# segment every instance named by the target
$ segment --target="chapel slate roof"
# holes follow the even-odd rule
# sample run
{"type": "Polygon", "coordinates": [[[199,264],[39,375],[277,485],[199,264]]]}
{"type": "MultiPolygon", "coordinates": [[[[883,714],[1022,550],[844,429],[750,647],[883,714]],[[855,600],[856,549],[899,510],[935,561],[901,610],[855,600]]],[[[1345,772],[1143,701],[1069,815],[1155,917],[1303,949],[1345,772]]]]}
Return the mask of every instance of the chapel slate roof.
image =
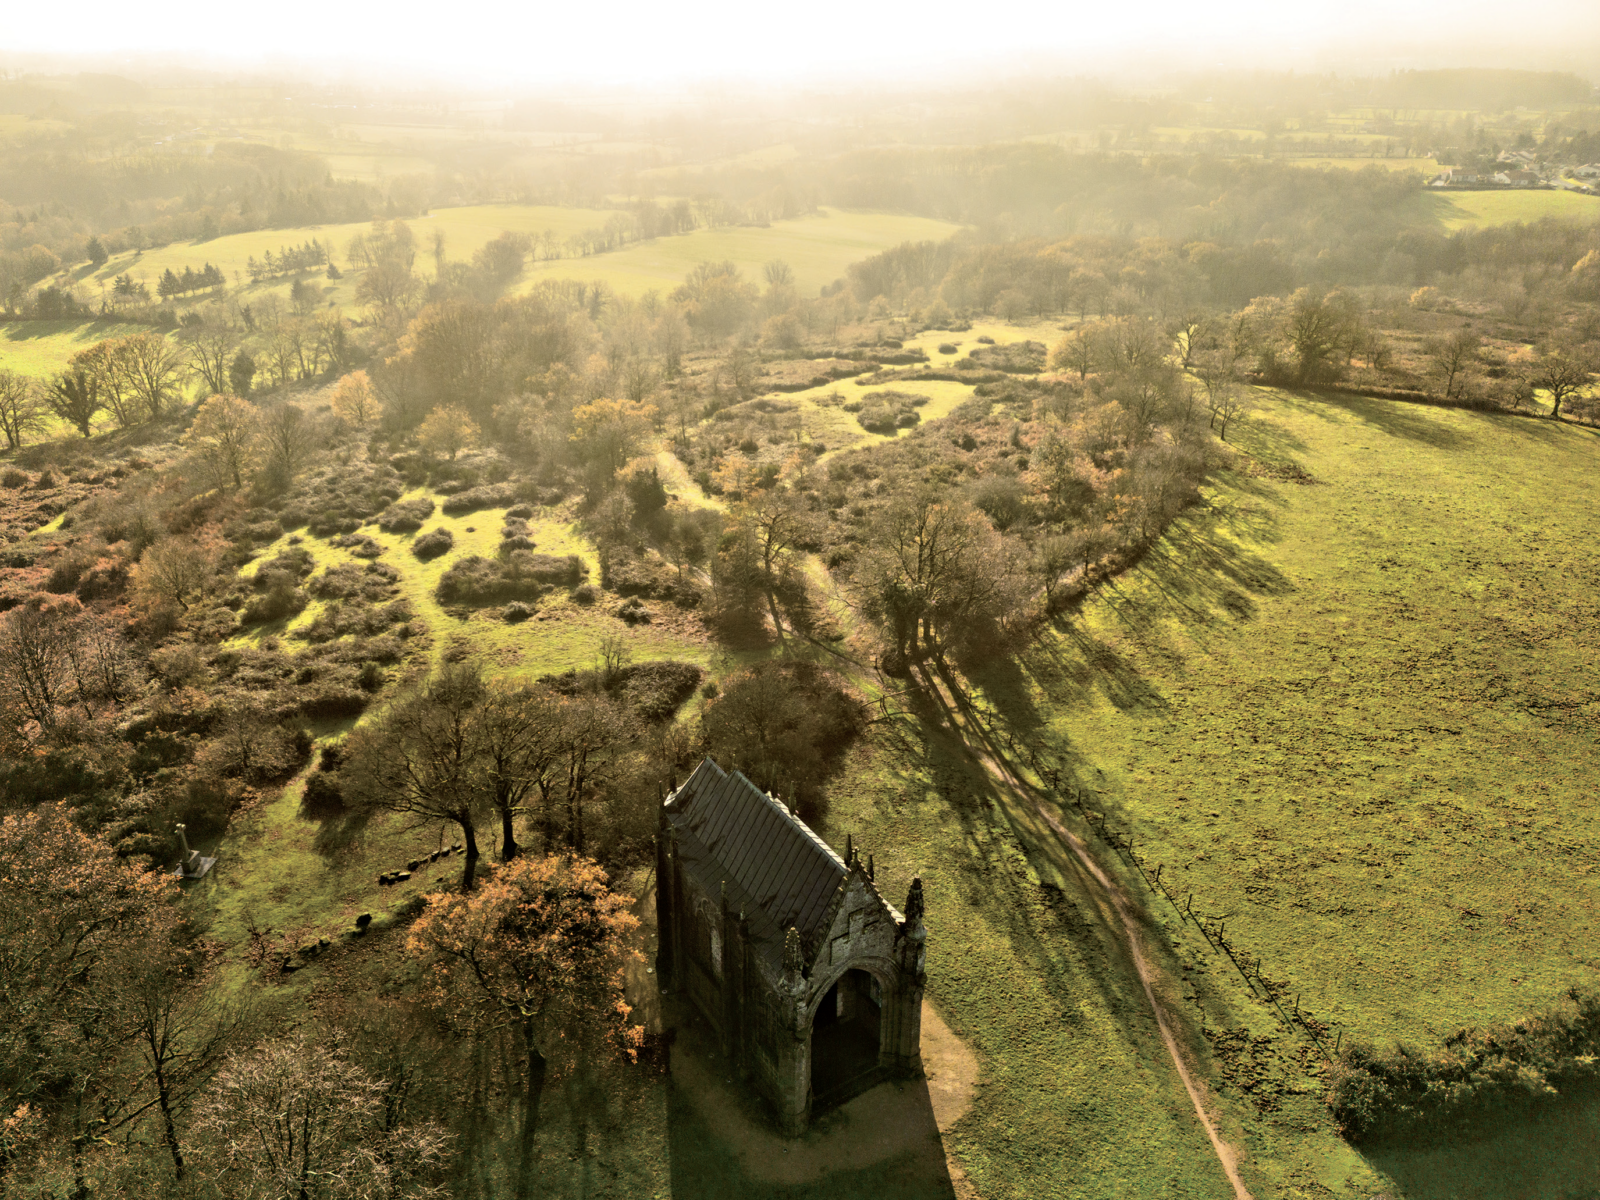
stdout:
{"type": "Polygon", "coordinates": [[[707,896],[719,897],[726,882],[729,907],[746,915],[752,940],[775,969],[781,961],[783,938],[788,927],[796,927],[808,947],[813,946],[832,900],[849,873],[843,860],[797,816],[736,771],[727,773],[708,757],[666,801],[667,819],[677,834],[679,860],[707,896]]]}

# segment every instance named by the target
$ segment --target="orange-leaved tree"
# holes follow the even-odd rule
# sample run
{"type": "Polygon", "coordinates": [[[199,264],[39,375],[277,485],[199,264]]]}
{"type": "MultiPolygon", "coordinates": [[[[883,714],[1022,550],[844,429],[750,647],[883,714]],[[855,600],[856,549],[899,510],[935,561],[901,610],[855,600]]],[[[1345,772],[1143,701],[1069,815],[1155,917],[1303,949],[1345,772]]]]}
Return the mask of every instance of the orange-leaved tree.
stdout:
{"type": "Polygon", "coordinates": [[[478,1032],[507,1028],[521,1038],[526,1059],[523,1147],[530,1147],[547,1070],[569,1071],[611,1050],[633,1059],[643,1031],[631,1023],[623,989],[624,967],[639,956],[630,939],[638,924],[628,897],[611,891],[605,871],[590,859],[551,856],[519,858],[504,866],[474,894],[430,894],[427,908],[413,926],[406,946],[426,962],[426,999],[451,1021],[478,1032]]]}

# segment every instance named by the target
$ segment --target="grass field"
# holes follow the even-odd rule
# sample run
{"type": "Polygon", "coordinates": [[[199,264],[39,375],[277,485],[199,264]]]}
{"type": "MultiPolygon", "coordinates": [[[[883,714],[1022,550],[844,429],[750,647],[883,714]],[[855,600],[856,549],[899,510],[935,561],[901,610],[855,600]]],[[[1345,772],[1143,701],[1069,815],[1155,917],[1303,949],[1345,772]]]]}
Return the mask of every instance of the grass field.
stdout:
{"type": "Polygon", "coordinates": [[[65,321],[31,321],[0,324],[0,368],[35,377],[45,377],[63,369],[71,356],[103,339],[150,331],[148,326],[123,324],[113,321],[96,320],[87,322],[65,321]]]}
{"type": "Polygon", "coordinates": [[[1393,171],[1417,171],[1430,178],[1437,174],[1440,164],[1433,158],[1423,158],[1379,157],[1366,157],[1308,158],[1283,160],[1293,165],[1318,168],[1332,168],[1358,170],[1373,166],[1393,171]]]}
{"type": "MultiPolygon", "coordinates": [[[[1264,461],[1300,466],[1317,481],[1302,485],[1241,473],[1223,474],[1148,556],[1022,658],[976,677],[1007,733],[1057,753],[1117,829],[1133,833],[1140,858],[1209,919],[1226,922],[1228,938],[1346,1041],[1435,1045],[1459,1026],[1509,1021],[1551,1004],[1567,986],[1597,984],[1593,796],[1600,571],[1589,548],[1585,496],[1600,478],[1600,445],[1589,431],[1535,420],[1422,408],[1355,398],[1330,401],[1265,391],[1235,441],[1264,461]]],[[[1243,1094],[1223,1089],[1244,1117],[1256,1167],[1281,1188],[1311,1178],[1327,1188],[1383,1170],[1407,1197],[1565,1195],[1586,1184],[1582,1158],[1543,1168],[1549,1191],[1521,1191],[1512,1175],[1481,1177],[1441,1173],[1438,1150],[1395,1152],[1363,1165],[1306,1109],[1250,1113],[1243,1094]]],[[[1149,900],[1175,958],[1221,981],[1229,971],[1165,902],[1149,900]]],[[[1559,1122],[1503,1130],[1497,1153],[1530,1159],[1558,1156],[1573,1134],[1559,1122]]],[[[1235,974],[1235,996],[1212,1021],[1264,1029],[1235,974]]],[[[1213,1047],[1222,1074],[1239,1064],[1213,1047]]]]}
{"type": "Polygon", "coordinates": [[[773,259],[785,260],[793,269],[797,291],[803,296],[814,296],[820,287],[842,276],[849,264],[906,241],[944,240],[960,228],[945,222],[904,215],[823,209],[819,213],[791,220],[775,221],[768,227],[703,229],[629,246],[613,252],[584,259],[551,261],[531,265],[523,276],[522,291],[541,279],[603,280],[621,294],[638,295],[651,290],[666,293],[678,287],[696,264],[706,261],[734,261],[747,281],[762,285],[762,266],[773,259]]]}
{"type": "Polygon", "coordinates": [[[1451,231],[1474,225],[1493,225],[1536,221],[1546,217],[1566,217],[1600,222],[1600,198],[1567,191],[1537,190],[1511,190],[1505,191],[1455,192],[1435,194],[1433,198],[1438,221],[1444,229],[1451,231]]]}

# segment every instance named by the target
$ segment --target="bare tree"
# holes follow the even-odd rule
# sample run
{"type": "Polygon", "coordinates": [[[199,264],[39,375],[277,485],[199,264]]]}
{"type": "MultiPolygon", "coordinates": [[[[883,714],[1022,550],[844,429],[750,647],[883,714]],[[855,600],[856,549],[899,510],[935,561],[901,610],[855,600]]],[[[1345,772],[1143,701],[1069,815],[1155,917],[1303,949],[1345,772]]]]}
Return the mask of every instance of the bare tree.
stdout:
{"type": "Polygon", "coordinates": [[[307,418],[298,406],[281,402],[261,412],[258,428],[264,470],[268,485],[276,491],[286,489],[311,460],[317,450],[318,432],[315,422],[307,418]]]}
{"type": "Polygon", "coordinates": [[[145,333],[122,339],[121,362],[123,371],[146,419],[156,420],[165,415],[188,363],[186,350],[161,334],[145,333]]]}
{"type": "Polygon", "coordinates": [[[206,1170],[225,1197],[307,1200],[396,1200],[444,1195],[430,1180],[446,1160],[447,1136],[433,1125],[385,1127],[384,1081],[370,1077],[341,1053],[309,1042],[303,1037],[271,1043],[251,1055],[230,1057],[196,1108],[206,1170]]]}
{"type": "Polygon", "coordinates": [[[423,690],[398,701],[380,721],[354,731],[346,742],[346,760],[341,772],[346,796],[363,808],[406,814],[426,822],[449,822],[460,828],[465,846],[462,889],[472,890],[479,856],[476,825],[489,808],[477,754],[476,708],[483,700],[483,684],[476,670],[459,664],[447,667],[423,690]]]}
{"type": "Polygon", "coordinates": [[[1457,399],[1464,394],[1472,370],[1478,363],[1482,339],[1469,329],[1462,329],[1447,338],[1430,340],[1425,348],[1431,359],[1431,371],[1441,379],[1445,399],[1457,399]]]}
{"type": "Polygon", "coordinates": [[[44,427],[49,410],[34,380],[9,370],[0,370],[0,432],[4,433],[10,450],[20,449],[26,436],[40,431],[44,427]]]}
{"type": "Polygon", "coordinates": [[[105,408],[99,380],[96,375],[79,366],[56,375],[48,384],[44,395],[45,403],[58,417],[74,426],[84,438],[90,437],[92,420],[105,408]]]}
{"type": "Polygon", "coordinates": [[[210,587],[216,573],[216,554],[214,548],[186,537],[173,536],[163,539],[146,549],[135,569],[135,581],[138,589],[157,601],[174,603],[183,611],[210,587]]]}
{"type": "Polygon", "coordinates": [[[240,342],[234,332],[220,323],[207,323],[186,329],[182,335],[190,351],[189,365],[193,375],[201,381],[208,396],[230,391],[229,368],[240,342]]]}
{"type": "Polygon", "coordinates": [[[218,392],[202,404],[191,427],[182,435],[180,442],[201,466],[213,486],[238,490],[243,487],[246,475],[252,471],[261,451],[261,423],[259,411],[253,404],[234,395],[218,392]]]}
{"type": "Polygon", "coordinates": [[[58,610],[44,610],[32,604],[11,610],[0,624],[0,687],[7,693],[13,707],[45,729],[55,724],[57,707],[69,698],[72,680],[71,651],[74,634],[71,618],[58,610]]]}

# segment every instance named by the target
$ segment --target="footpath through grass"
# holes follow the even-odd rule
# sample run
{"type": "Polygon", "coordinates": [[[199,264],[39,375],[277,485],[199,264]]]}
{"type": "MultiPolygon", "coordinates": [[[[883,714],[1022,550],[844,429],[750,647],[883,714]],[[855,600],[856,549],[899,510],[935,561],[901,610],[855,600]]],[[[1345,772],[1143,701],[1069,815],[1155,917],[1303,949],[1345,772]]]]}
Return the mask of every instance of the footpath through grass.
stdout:
{"type": "MultiPolygon", "coordinates": [[[[1139,858],[1210,919],[1337,1037],[1435,1044],[1461,1025],[1504,1022],[1548,1005],[1571,983],[1594,987],[1599,966],[1592,808],[1600,651],[1600,566],[1593,555],[1589,498],[1600,479],[1600,443],[1589,431],[1556,423],[1352,398],[1327,399],[1264,391],[1235,441],[1266,464],[1299,467],[1316,482],[1284,482],[1256,471],[1225,472],[1139,566],[1113,583],[1011,668],[996,666],[978,680],[1009,735],[1052,750],[1116,828],[1134,834],[1139,858]]],[[[1240,1049],[1212,1039],[1225,1095],[1249,1116],[1255,1166],[1286,1188],[1317,1186],[1357,1195],[1369,1177],[1311,1110],[1258,1091],[1240,1049]]],[[[1404,1153],[1373,1162],[1417,1197],[1440,1195],[1414,1157],[1404,1153]]],[[[1523,1155],[1538,1155],[1546,1129],[1509,1130],[1523,1155]]],[[[1481,1195],[1524,1195],[1513,1173],[1488,1190],[1481,1195]]],[[[1260,1029],[1261,1012],[1236,1004],[1232,1019],[1260,1029]]],[[[1286,1042],[1279,1036],[1268,1075],[1283,1075],[1286,1042]]]]}

